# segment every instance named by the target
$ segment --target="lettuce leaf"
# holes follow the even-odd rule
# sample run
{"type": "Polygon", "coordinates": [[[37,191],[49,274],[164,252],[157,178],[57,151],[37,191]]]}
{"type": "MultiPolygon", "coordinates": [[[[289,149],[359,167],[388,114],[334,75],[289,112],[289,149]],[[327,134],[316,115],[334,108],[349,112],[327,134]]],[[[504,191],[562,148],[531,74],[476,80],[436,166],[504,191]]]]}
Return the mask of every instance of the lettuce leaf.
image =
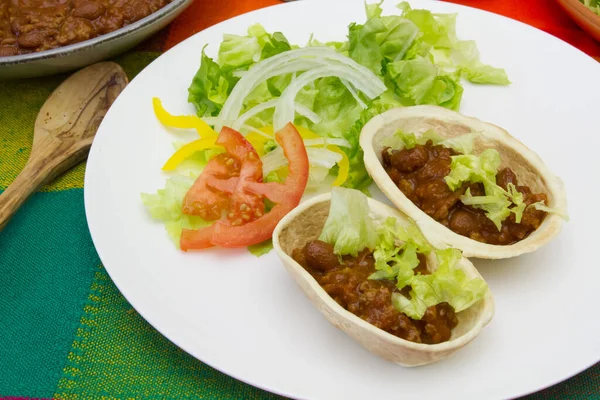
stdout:
{"type": "Polygon", "coordinates": [[[248,34],[256,38],[261,48],[260,59],[266,59],[273,56],[292,49],[292,47],[285,36],[280,32],[275,32],[272,34],[267,33],[263,26],[259,24],[255,24],[248,28],[248,34]]]}
{"type": "Polygon", "coordinates": [[[349,56],[359,63],[368,67],[378,75],[382,76],[382,61],[398,61],[404,59],[408,51],[413,45],[419,34],[417,26],[410,21],[399,16],[382,16],[381,3],[366,4],[367,20],[364,25],[354,23],[349,26],[349,56]]]}
{"type": "Polygon", "coordinates": [[[183,199],[195,180],[195,176],[189,176],[178,174],[173,174],[166,182],[164,189],[160,189],[154,194],[141,193],[141,198],[143,203],[151,217],[164,223],[165,227],[170,238],[178,248],[182,228],[198,229],[211,224],[197,216],[190,216],[182,213],[182,206],[183,199]]]}
{"type": "Polygon", "coordinates": [[[421,319],[428,307],[446,302],[454,308],[455,312],[460,312],[470,307],[483,298],[488,290],[487,284],[480,278],[469,279],[464,271],[456,267],[461,257],[460,250],[450,248],[436,251],[436,256],[439,265],[437,270],[428,275],[417,275],[405,280],[405,286],[410,286],[409,298],[397,292],[392,293],[392,301],[396,309],[414,319],[421,319]]]}
{"type": "Polygon", "coordinates": [[[399,129],[395,133],[394,135],[388,137],[382,141],[383,145],[394,150],[410,149],[414,148],[416,144],[424,145],[431,140],[434,145],[441,145],[452,149],[459,153],[466,154],[472,153],[474,145],[474,141],[478,134],[479,133],[473,132],[452,138],[444,139],[432,130],[428,130],[418,137],[412,133],[407,133],[399,129]]]}
{"type": "Polygon", "coordinates": [[[269,239],[265,241],[254,245],[248,246],[248,249],[250,253],[257,257],[259,257],[265,254],[268,254],[273,248],[273,246],[272,239],[269,239]]]}
{"type": "Polygon", "coordinates": [[[343,149],[348,155],[350,166],[349,176],[343,186],[349,188],[364,190],[371,184],[372,180],[370,176],[367,172],[364,165],[364,153],[358,142],[361,131],[365,124],[375,116],[384,112],[390,109],[401,105],[399,100],[393,92],[386,92],[379,98],[371,102],[367,108],[361,111],[359,116],[350,129],[344,133],[343,138],[349,141],[351,145],[350,149],[343,149]]]}
{"type": "Polygon", "coordinates": [[[188,90],[188,101],[194,105],[199,116],[213,116],[218,114],[238,79],[234,77],[229,73],[222,70],[221,66],[212,59],[206,55],[203,48],[202,52],[200,68],[195,75],[188,90]]]}
{"type": "Polygon", "coordinates": [[[219,48],[218,59],[218,63],[223,66],[226,65],[230,67],[237,67],[249,65],[260,61],[262,50],[257,38],[253,36],[242,36],[230,34],[224,34],[219,48]]]}
{"type": "Polygon", "coordinates": [[[456,14],[434,14],[428,10],[412,9],[408,3],[404,2],[397,5],[402,11],[402,17],[407,19],[417,26],[421,33],[419,40],[432,48],[431,57],[435,63],[447,70],[474,83],[505,85],[511,84],[507,74],[503,69],[484,64],[480,61],[480,57],[475,41],[460,41],[456,35],[456,14]]]}
{"type": "Polygon", "coordinates": [[[501,163],[500,154],[494,149],[487,149],[478,156],[472,155],[461,155],[452,157],[451,170],[445,180],[451,190],[456,190],[466,182],[473,183],[482,183],[485,190],[485,196],[473,196],[469,187],[460,199],[463,204],[484,210],[487,218],[493,222],[500,232],[502,223],[510,214],[514,212],[516,223],[520,222],[526,206],[522,195],[511,182],[506,190],[496,184],[496,174],[501,163]]]}
{"type": "Polygon", "coordinates": [[[333,245],[335,254],[340,255],[348,255],[357,256],[358,252],[366,248],[373,250],[377,243],[377,234],[373,222],[369,216],[369,208],[366,196],[359,191],[355,190],[338,187],[333,187],[331,194],[331,202],[329,214],[319,238],[321,240],[333,245]]]}
{"type": "Polygon", "coordinates": [[[418,254],[430,255],[432,248],[415,223],[401,224],[395,218],[389,217],[376,228],[370,215],[366,196],[355,189],[333,188],[329,215],[319,239],[334,245],[334,251],[338,256],[349,255],[355,256],[366,247],[374,251],[375,265],[376,271],[368,278],[376,280],[386,279],[395,281],[396,287],[400,290],[407,286],[411,286],[410,299],[397,292],[392,293],[392,303],[398,310],[415,319],[421,319],[428,307],[447,301],[459,313],[484,297],[488,287],[482,279],[469,279],[463,271],[456,267],[463,254],[457,249],[435,250],[439,268],[430,275],[415,274],[414,270],[420,263],[418,254]]]}
{"type": "Polygon", "coordinates": [[[403,100],[403,104],[409,106],[427,104],[437,105],[458,111],[464,89],[457,81],[450,76],[446,74],[428,59],[423,57],[418,57],[411,60],[405,60],[393,62],[386,65],[386,78],[394,84],[396,94],[403,100]]]}
{"type": "Polygon", "coordinates": [[[386,28],[380,18],[371,18],[363,25],[352,23],[349,27],[349,56],[356,61],[372,70],[377,75],[381,75],[381,62],[383,57],[379,46],[377,42],[377,34],[384,32],[386,28]]]}
{"type": "Polygon", "coordinates": [[[446,176],[445,180],[451,190],[457,190],[464,182],[481,183],[488,185],[495,184],[495,177],[498,171],[501,161],[500,155],[498,151],[494,149],[487,149],[478,156],[474,155],[460,155],[452,157],[451,168],[450,174],[446,176]]]}
{"type": "Polygon", "coordinates": [[[567,213],[552,207],[547,206],[544,202],[538,202],[531,204],[527,207],[532,207],[536,209],[537,210],[558,215],[566,221],[568,221],[569,217],[567,213]]]}
{"type": "Polygon", "coordinates": [[[368,279],[384,279],[397,280],[397,285],[405,286],[405,282],[413,276],[413,269],[419,265],[419,261],[416,253],[427,254],[431,251],[431,247],[416,225],[412,224],[408,226],[404,226],[398,223],[396,219],[392,217],[388,217],[383,224],[377,228],[378,238],[378,242],[374,254],[376,272],[371,275],[368,279]]]}

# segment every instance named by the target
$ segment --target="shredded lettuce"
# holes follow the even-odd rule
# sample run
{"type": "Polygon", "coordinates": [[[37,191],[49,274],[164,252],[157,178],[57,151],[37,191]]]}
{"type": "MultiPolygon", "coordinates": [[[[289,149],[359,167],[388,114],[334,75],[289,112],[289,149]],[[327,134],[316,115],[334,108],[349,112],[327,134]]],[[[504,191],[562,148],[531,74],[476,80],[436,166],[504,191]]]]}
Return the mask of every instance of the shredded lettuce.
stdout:
{"type": "Polygon", "coordinates": [[[319,238],[321,240],[333,245],[335,254],[340,255],[350,255],[355,256],[366,247],[372,250],[376,247],[377,235],[373,222],[369,216],[369,208],[366,196],[360,192],[355,190],[338,187],[333,187],[331,194],[331,202],[329,214],[319,238]]]}
{"type": "Polygon", "coordinates": [[[388,217],[384,223],[377,228],[378,236],[379,241],[374,252],[375,264],[376,272],[371,275],[368,279],[396,279],[399,284],[412,276],[412,270],[418,266],[419,262],[416,253],[427,254],[431,251],[431,247],[414,223],[408,226],[403,226],[397,223],[396,219],[392,217],[388,217]]]}
{"type": "Polygon", "coordinates": [[[502,223],[511,213],[515,213],[515,221],[519,224],[526,206],[522,195],[511,182],[506,190],[496,184],[496,175],[501,162],[500,154],[494,149],[487,149],[478,156],[474,155],[460,155],[452,157],[451,170],[445,180],[451,190],[456,190],[466,182],[484,184],[485,196],[473,196],[469,187],[460,199],[463,204],[484,210],[487,218],[493,222],[500,232],[502,223]]]}
{"type": "Polygon", "coordinates": [[[269,239],[265,241],[264,242],[249,246],[248,247],[249,252],[254,255],[254,256],[259,257],[270,252],[273,248],[273,246],[272,239],[269,239]]]}
{"type": "Polygon", "coordinates": [[[144,205],[152,218],[161,221],[164,225],[171,240],[178,246],[182,228],[198,229],[211,224],[199,217],[186,215],[182,213],[182,206],[183,199],[195,180],[195,176],[189,176],[178,174],[173,174],[166,182],[164,189],[160,189],[154,194],[141,193],[141,198],[144,205]]]}
{"type": "Polygon", "coordinates": [[[332,194],[330,213],[319,238],[333,245],[335,253],[340,256],[349,254],[355,256],[365,248],[374,249],[375,271],[369,278],[376,280],[386,279],[395,281],[396,287],[400,290],[407,286],[411,286],[410,299],[397,292],[392,294],[392,303],[398,310],[415,319],[421,319],[427,308],[446,301],[458,312],[468,308],[483,298],[487,290],[487,284],[482,279],[469,279],[463,270],[456,268],[463,254],[457,249],[435,250],[439,268],[430,275],[415,274],[414,270],[420,263],[418,254],[429,255],[433,249],[414,223],[400,224],[394,217],[389,217],[375,229],[373,219],[369,215],[369,210],[366,196],[357,190],[339,188],[335,188],[332,194]]]}
{"type": "Polygon", "coordinates": [[[460,312],[472,306],[484,297],[488,289],[486,283],[480,278],[469,279],[463,270],[456,267],[461,257],[460,250],[450,248],[445,250],[439,250],[435,252],[438,263],[438,269],[429,275],[414,275],[403,282],[406,286],[410,286],[409,298],[398,292],[392,293],[392,301],[396,309],[414,319],[421,319],[429,307],[445,302],[454,308],[455,312],[460,312]]]}
{"type": "Polygon", "coordinates": [[[374,101],[365,109],[361,111],[358,118],[348,132],[342,136],[350,143],[351,147],[342,149],[347,153],[350,164],[350,170],[348,178],[343,186],[348,188],[352,188],[365,191],[372,181],[364,166],[364,153],[358,142],[359,141],[360,133],[365,124],[375,116],[400,105],[398,97],[392,92],[388,91],[374,101]]]}
{"type": "Polygon", "coordinates": [[[543,211],[549,213],[558,215],[566,221],[568,221],[569,217],[567,213],[560,210],[556,208],[550,207],[545,204],[545,202],[538,202],[531,204],[527,207],[532,207],[536,209],[536,210],[543,211]]]}
{"type": "Polygon", "coordinates": [[[450,174],[446,176],[445,180],[451,190],[457,190],[464,182],[481,183],[490,185],[495,182],[495,177],[498,171],[501,161],[500,155],[498,151],[494,149],[487,149],[479,155],[458,155],[452,157],[451,168],[450,174]]]}
{"type": "Polygon", "coordinates": [[[418,137],[412,133],[406,133],[400,129],[395,132],[395,134],[383,140],[382,143],[384,146],[389,147],[394,150],[410,149],[414,148],[416,144],[423,145],[431,140],[434,145],[441,145],[452,149],[459,153],[465,154],[467,155],[473,153],[474,141],[478,134],[477,132],[473,132],[455,137],[446,139],[444,139],[432,130],[428,130],[418,137]]]}

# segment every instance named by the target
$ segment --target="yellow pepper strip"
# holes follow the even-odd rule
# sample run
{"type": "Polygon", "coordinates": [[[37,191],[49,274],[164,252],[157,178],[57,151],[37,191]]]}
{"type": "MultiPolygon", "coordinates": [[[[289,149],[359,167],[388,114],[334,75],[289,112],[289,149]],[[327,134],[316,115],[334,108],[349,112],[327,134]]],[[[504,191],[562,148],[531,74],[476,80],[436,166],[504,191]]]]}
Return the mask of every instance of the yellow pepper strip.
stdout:
{"type": "Polygon", "coordinates": [[[216,137],[214,138],[209,138],[199,139],[191,142],[183,146],[174,153],[167,161],[164,165],[162,169],[165,171],[172,171],[176,169],[179,164],[197,152],[200,151],[216,147],[215,141],[216,137]]]}
{"type": "Polygon", "coordinates": [[[245,136],[245,137],[252,145],[255,149],[259,156],[260,157],[265,156],[264,145],[270,139],[266,137],[255,132],[252,132],[245,136]]]}
{"type": "Polygon", "coordinates": [[[200,137],[208,139],[209,138],[216,139],[217,134],[208,124],[198,117],[194,115],[173,116],[163,108],[161,100],[155,97],[152,100],[155,114],[158,120],[165,126],[170,127],[184,129],[195,129],[198,133],[200,137]]]}
{"type": "Polygon", "coordinates": [[[332,151],[341,155],[342,159],[337,162],[338,166],[338,176],[332,184],[332,186],[340,186],[347,180],[349,172],[349,160],[345,152],[337,146],[333,145],[329,145],[327,148],[332,151]]]}
{"type": "MultiPolygon", "coordinates": [[[[332,184],[332,186],[340,186],[347,180],[349,173],[349,160],[345,152],[335,145],[328,145],[327,149],[341,155],[342,159],[338,162],[338,175],[332,184]]],[[[310,130],[303,127],[297,127],[298,130],[301,136],[305,139],[311,139],[322,138],[310,130]]]]}
{"type": "Polygon", "coordinates": [[[300,135],[303,139],[317,139],[322,137],[304,127],[296,127],[300,135]]]}

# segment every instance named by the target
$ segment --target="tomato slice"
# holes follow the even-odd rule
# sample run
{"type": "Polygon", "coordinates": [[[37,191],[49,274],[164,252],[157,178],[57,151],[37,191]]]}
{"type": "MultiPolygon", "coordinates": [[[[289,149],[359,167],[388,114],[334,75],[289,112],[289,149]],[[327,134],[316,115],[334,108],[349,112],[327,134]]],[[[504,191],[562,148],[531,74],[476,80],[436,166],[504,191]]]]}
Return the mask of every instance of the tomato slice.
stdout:
{"type": "MultiPolygon", "coordinates": [[[[307,184],[309,172],[309,162],[305,147],[300,135],[294,126],[290,123],[276,134],[275,138],[282,147],[289,164],[289,173],[284,183],[262,183],[262,164],[255,152],[249,152],[247,148],[237,143],[231,150],[231,155],[235,157],[240,156],[243,161],[239,177],[223,177],[212,174],[205,181],[208,190],[213,190],[219,193],[231,195],[231,205],[238,204],[238,208],[230,207],[230,214],[234,214],[234,218],[218,221],[210,227],[196,231],[187,229],[182,230],[180,245],[182,250],[198,249],[207,248],[207,237],[211,235],[210,243],[215,246],[228,247],[244,247],[262,242],[270,238],[278,222],[288,213],[299,204],[307,184]],[[255,210],[260,210],[259,206],[251,202],[258,199],[262,202],[263,195],[276,204],[268,214],[260,215],[255,210]],[[239,223],[237,211],[241,214],[252,206],[258,207],[251,210],[255,212],[254,217],[239,223]],[[242,210],[242,204],[246,204],[249,208],[242,210]]],[[[230,132],[226,131],[224,142],[229,141],[230,132]]],[[[228,153],[231,149],[226,145],[228,153]]]]}
{"type": "Polygon", "coordinates": [[[185,251],[190,249],[201,250],[215,246],[211,243],[214,232],[215,225],[213,225],[197,230],[193,230],[183,229],[180,240],[180,248],[185,251]]]}
{"type": "Polygon", "coordinates": [[[238,176],[240,172],[240,162],[225,154],[219,154],[210,160],[200,176],[196,180],[184,198],[182,206],[182,213],[190,215],[197,215],[208,221],[219,220],[222,216],[223,212],[228,210],[230,202],[230,197],[225,193],[214,190],[207,186],[207,181],[212,178],[228,179],[234,176],[238,176]]]}
{"type": "MultiPolygon", "coordinates": [[[[246,186],[251,183],[262,182],[262,163],[254,147],[238,132],[226,127],[222,130],[217,142],[223,144],[229,154],[241,161],[241,167],[238,179],[231,191],[224,187],[220,188],[223,192],[231,193],[231,200],[227,217],[234,226],[241,225],[255,220],[264,215],[264,205],[263,196],[246,190],[246,186]]],[[[229,178],[228,182],[233,186],[233,182],[229,178]]],[[[210,181],[216,181],[221,179],[213,178],[210,181]]],[[[216,185],[212,189],[220,189],[216,185]]]]}
{"type": "Polygon", "coordinates": [[[245,189],[257,195],[263,195],[273,202],[277,203],[270,212],[254,221],[239,226],[223,221],[218,221],[214,226],[213,238],[210,242],[214,245],[224,247],[243,247],[262,242],[270,238],[275,227],[281,219],[299,204],[308,181],[309,167],[308,158],[304,144],[300,135],[291,122],[276,134],[276,139],[282,147],[289,164],[289,173],[284,183],[266,183],[248,182],[245,189]]]}

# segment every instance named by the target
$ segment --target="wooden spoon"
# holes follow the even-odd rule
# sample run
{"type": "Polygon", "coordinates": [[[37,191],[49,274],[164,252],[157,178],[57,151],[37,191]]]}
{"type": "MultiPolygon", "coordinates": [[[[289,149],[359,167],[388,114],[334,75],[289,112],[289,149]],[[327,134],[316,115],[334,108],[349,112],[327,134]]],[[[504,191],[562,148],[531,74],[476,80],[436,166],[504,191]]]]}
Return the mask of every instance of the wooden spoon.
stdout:
{"type": "Polygon", "coordinates": [[[128,83],[127,76],[120,66],[112,62],[99,62],[75,73],[66,80],[51,94],[42,107],[35,121],[33,145],[27,164],[11,185],[0,196],[0,230],[2,230],[8,221],[29,196],[42,185],[48,182],[86,158],[97,130],[104,116],[113,102],[128,83]]]}

